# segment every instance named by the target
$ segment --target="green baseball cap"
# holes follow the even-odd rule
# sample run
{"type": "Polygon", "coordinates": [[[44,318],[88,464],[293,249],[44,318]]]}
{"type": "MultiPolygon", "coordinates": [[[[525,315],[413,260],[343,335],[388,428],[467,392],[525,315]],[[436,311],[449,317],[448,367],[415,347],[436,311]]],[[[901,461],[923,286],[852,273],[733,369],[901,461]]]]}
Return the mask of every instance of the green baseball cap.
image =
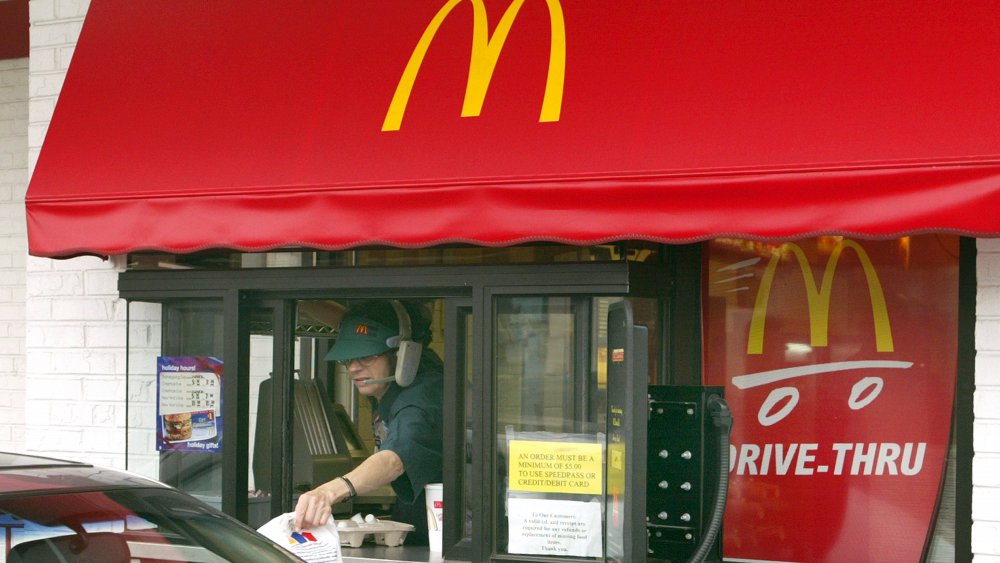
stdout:
{"type": "Polygon", "coordinates": [[[358,316],[347,316],[341,323],[338,337],[333,346],[324,358],[328,361],[341,361],[381,354],[398,347],[399,337],[397,330],[369,318],[358,316]]]}

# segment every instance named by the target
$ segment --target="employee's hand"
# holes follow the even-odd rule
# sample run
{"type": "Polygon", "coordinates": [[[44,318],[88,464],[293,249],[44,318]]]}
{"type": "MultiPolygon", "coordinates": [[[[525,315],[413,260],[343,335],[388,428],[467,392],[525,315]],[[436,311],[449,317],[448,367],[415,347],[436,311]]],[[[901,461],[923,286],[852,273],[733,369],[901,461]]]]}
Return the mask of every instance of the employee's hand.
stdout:
{"type": "Polygon", "coordinates": [[[331,515],[331,508],[337,499],[336,493],[323,487],[319,487],[300,495],[295,510],[294,530],[298,532],[327,524],[331,515]]]}

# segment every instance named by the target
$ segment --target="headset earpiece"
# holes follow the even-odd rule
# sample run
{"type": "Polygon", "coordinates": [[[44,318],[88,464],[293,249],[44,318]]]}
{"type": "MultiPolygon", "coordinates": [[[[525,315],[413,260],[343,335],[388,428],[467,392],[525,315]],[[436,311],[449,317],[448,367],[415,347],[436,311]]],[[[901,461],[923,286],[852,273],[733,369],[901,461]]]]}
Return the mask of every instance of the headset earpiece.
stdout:
{"type": "Polygon", "coordinates": [[[422,345],[412,340],[412,330],[410,317],[404,306],[397,300],[390,300],[397,316],[399,327],[399,338],[396,357],[396,364],[394,376],[395,382],[402,387],[409,386],[415,379],[422,351],[422,345]]]}

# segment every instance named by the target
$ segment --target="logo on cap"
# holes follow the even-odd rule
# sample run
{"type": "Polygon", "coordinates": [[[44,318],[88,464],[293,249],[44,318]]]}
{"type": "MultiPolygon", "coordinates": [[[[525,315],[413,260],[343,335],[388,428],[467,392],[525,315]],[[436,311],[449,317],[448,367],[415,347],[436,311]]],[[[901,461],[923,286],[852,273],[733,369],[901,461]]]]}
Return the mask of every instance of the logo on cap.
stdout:
{"type": "Polygon", "coordinates": [[[367,335],[369,331],[369,329],[368,325],[364,324],[358,324],[355,329],[355,333],[359,335],[367,335]]]}

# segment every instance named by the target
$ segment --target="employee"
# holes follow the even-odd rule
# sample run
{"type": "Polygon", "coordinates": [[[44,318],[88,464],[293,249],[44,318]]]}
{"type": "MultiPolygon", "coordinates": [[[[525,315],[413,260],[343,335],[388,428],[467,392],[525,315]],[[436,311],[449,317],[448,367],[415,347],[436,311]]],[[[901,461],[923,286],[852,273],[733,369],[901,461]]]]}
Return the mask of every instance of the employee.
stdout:
{"type": "MultiPolygon", "coordinates": [[[[424,485],[442,481],[442,363],[440,357],[426,346],[430,340],[429,320],[423,309],[415,304],[378,300],[363,302],[347,310],[340,324],[339,336],[326,358],[345,366],[356,389],[372,401],[377,451],[352,471],[301,495],[295,509],[295,529],[301,530],[323,525],[329,520],[332,505],[390,484],[397,496],[392,515],[393,520],[412,524],[419,530],[427,530],[424,485]],[[411,384],[402,387],[394,377],[401,340],[408,338],[421,346],[419,366],[411,384]],[[410,335],[405,334],[408,322],[410,335]]],[[[426,533],[407,534],[407,543],[427,543],[426,533]]]]}

